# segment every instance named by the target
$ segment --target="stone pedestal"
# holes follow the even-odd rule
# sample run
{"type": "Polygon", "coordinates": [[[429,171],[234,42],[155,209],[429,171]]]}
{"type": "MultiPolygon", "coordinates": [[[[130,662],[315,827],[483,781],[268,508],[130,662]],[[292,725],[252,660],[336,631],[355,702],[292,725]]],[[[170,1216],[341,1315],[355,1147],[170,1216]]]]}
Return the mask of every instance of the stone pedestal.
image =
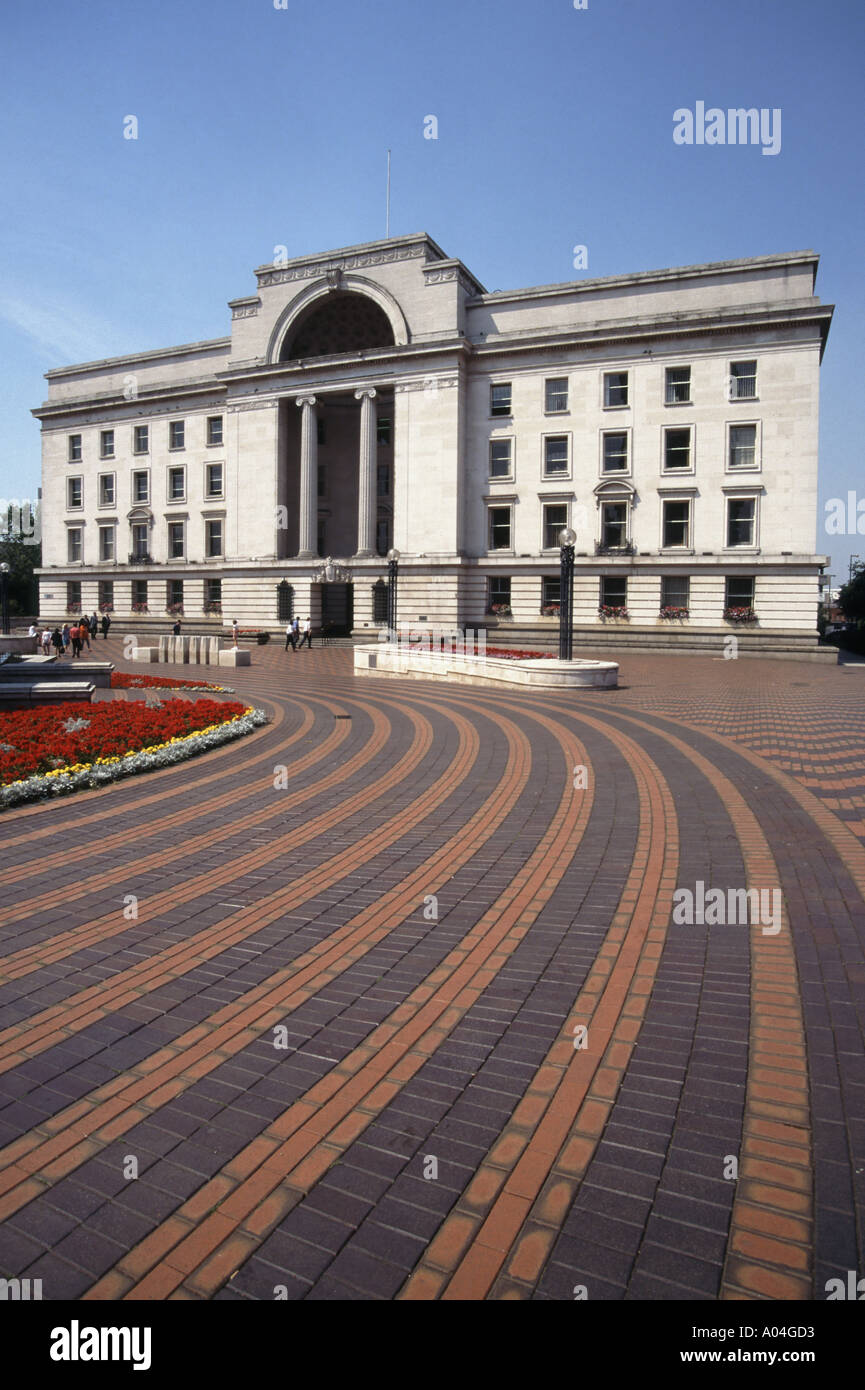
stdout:
{"type": "Polygon", "coordinates": [[[251,666],[251,654],[248,649],[236,648],[229,648],[218,653],[218,664],[221,666],[232,667],[251,666]]]}
{"type": "Polygon", "coordinates": [[[165,658],[160,653],[160,648],[151,646],[143,647],[138,646],[132,651],[132,661],[137,662],[154,663],[165,658]]]}

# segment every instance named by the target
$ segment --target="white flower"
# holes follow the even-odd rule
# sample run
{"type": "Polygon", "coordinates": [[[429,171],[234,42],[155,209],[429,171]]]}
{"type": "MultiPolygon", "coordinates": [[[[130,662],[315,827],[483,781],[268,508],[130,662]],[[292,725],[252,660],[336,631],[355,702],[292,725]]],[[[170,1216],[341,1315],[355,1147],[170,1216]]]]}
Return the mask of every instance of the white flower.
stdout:
{"type": "Polygon", "coordinates": [[[82,729],[89,727],[91,721],[82,717],[83,718],[70,718],[61,726],[66,732],[71,733],[76,732],[82,729]]]}

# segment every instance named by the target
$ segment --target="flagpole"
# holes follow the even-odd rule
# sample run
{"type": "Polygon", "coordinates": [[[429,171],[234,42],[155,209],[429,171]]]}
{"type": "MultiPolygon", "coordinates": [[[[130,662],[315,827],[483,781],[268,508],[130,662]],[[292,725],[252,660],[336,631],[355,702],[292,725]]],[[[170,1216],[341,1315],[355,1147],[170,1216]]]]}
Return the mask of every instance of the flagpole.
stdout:
{"type": "Polygon", "coordinates": [[[391,179],[391,149],[387,150],[387,182],[386,205],[386,238],[390,237],[390,201],[391,179]]]}

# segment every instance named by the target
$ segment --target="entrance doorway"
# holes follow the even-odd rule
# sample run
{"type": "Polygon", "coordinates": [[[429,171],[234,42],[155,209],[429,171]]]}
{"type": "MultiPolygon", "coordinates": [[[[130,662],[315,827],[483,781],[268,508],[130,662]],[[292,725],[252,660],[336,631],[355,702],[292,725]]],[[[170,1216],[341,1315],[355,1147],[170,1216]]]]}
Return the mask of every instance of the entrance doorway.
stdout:
{"type": "Polygon", "coordinates": [[[320,586],[321,596],[321,623],[323,635],[329,637],[350,637],[353,625],[353,583],[325,583],[320,586]]]}

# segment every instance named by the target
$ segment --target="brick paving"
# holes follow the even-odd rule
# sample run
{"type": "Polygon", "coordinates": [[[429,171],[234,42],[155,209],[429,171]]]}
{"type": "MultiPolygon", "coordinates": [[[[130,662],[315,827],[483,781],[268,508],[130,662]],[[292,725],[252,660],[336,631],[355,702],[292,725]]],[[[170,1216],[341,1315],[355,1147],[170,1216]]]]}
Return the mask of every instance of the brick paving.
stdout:
{"type": "MultiPolygon", "coordinates": [[[[628,655],[619,690],[564,697],[353,677],[349,651],[286,652],[255,648],[252,668],[230,673],[237,694],[269,709],[273,721],[252,736],[183,765],[0,817],[5,886],[0,916],[0,1275],[42,1278],[45,1299],[729,1300],[823,1299],[826,1281],[863,1268],[865,1188],[865,671],[804,663],[628,655]],[[696,886],[781,891],[780,929],[674,920],[674,891],[696,886]]],[[[103,646],[122,669],[120,640],[103,646]]]]}

